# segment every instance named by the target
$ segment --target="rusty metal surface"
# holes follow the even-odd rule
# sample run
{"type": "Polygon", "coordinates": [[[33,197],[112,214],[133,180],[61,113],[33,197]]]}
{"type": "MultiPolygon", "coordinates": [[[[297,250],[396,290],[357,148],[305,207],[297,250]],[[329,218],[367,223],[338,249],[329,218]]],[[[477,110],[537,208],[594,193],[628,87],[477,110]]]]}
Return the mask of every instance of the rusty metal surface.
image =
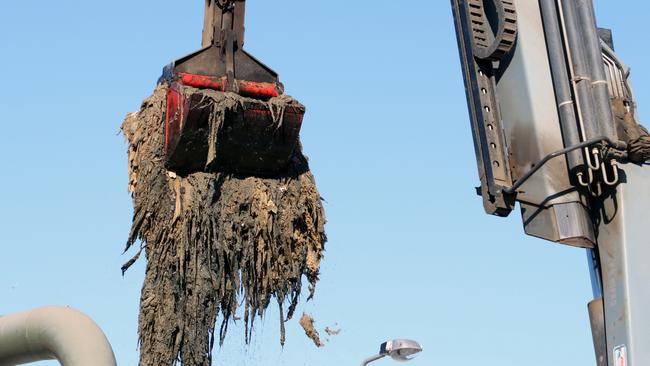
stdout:
{"type": "Polygon", "coordinates": [[[167,67],[172,71],[166,71],[162,79],[173,79],[176,73],[183,73],[217,77],[226,77],[228,81],[227,91],[238,92],[234,79],[254,82],[275,83],[280,85],[277,73],[243,50],[245,35],[245,0],[205,0],[205,8],[204,23],[202,33],[202,49],[175,61],[172,65],[167,67]]]}
{"type": "MultiPolygon", "coordinates": [[[[217,47],[210,47],[180,59],[175,62],[175,72],[211,76],[225,76],[227,72],[226,64],[222,57],[221,48],[217,47]]],[[[242,49],[238,49],[234,54],[234,62],[236,66],[235,75],[235,79],[259,82],[278,83],[278,77],[276,73],[268,67],[261,63],[252,56],[242,49]]]]}

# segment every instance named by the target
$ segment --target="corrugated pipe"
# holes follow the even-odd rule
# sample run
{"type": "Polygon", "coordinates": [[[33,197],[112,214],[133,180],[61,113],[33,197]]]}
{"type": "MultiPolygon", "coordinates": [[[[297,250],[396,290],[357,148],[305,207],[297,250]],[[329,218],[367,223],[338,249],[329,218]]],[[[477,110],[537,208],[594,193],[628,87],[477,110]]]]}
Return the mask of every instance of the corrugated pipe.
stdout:
{"type": "Polygon", "coordinates": [[[31,311],[0,317],[0,366],[11,366],[46,360],[56,359],[64,366],[116,366],[116,361],[111,347],[105,335],[95,322],[85,315],[73,309],[62,307],[45,307],[31,311]]]}

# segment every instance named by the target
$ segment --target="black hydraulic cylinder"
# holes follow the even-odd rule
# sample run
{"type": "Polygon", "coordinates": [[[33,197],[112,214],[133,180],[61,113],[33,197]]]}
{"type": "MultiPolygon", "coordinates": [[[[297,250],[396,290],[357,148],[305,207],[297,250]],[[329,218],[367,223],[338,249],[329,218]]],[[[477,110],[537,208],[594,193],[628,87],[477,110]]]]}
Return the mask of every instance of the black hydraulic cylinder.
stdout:
{"type": "Polygon", "coordinates": [[[596,119],[602,135],[615,139],[617,138],[609,91],[602,54],[602,50],[597,28],[593,4],[592,0],[576,0],[575,2],[585,46],[585,54],[592,84],[592,90],[593,94],[596,119]]]}
{"type": "MultiPolygon", "coordinates": [[[[563,43],[555,0],[540,0],[540,5],[543,21],[550,64],[563,137],[565,146],[574,146],[581,143],[577,117],[576,119],[575,105],[571,88],[569,72],[567,68],[567,58],[563,43]]],[[[581,151],[576,150],[567,154],[568,166],[571,171],[584,164],[584,159],[581,151]]]]}
{"type": "Polygon", "coordinates": [[[599,126],[595,118],[595,113],[593,96],[592,92],[591,77],[586,57],[586,52],[583,38],[580,31],[580,24],[576,13],[575,4],[575,0],[560,0],[563,14],[563,19],[573,72],[572,77],[574,81],[576,90],[576,98],[578,102],[584,137],[587,140],[601,135],[599,130],[599,126]]]}

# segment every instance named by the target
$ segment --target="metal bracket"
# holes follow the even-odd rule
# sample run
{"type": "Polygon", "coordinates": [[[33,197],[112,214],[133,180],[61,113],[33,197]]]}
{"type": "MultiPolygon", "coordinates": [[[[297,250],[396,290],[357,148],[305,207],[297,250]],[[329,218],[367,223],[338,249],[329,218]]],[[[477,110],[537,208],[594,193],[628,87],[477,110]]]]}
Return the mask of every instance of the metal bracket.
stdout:
{"type": "Polygon", "coordinates": [[[554,158],[561,156],[573,151],[594,145],[601,142],[605,142],[615,149],[624,150],[627,148],[627,144],[620,141],[614,141],[605,136],[600,136],[602,137],[593,138],[576,145],[569,147],[563,149],[552,153],[543,158],[539,163],[535,164],[534,168],[529,171],[520,178],[513,186],[503,189],[503,193],[509,195],[516,194],[518,189],[537,172],[547,163],[554,158]]]}
{"type": "Polygon", "coordinates": [[[503,195],[502,188],[512,184],[512,180],[508,155],[508,147],[503,131],[502,120],[496,93],[496,77],[492,61],[482,59],[476,55],[476,31],[473,20],[476,1],[472,0],[452,0],[452,5],[456,22],[456,30],[468,104],[477,162],[481,184],[481,194],[483,198],[485,211],[489,214],[501,216],[507,216],[514,208],[514,201],[503,195]]]}

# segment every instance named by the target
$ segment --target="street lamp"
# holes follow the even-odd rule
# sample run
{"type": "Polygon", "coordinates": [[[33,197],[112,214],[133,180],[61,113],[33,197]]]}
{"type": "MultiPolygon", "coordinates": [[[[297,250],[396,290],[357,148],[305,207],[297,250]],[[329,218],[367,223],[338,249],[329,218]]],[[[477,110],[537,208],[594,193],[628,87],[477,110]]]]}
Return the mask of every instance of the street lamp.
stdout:
{"type": "Polygon", "coordinates": [[[378,355],[372,356],[362,362],[362,366],[365,366],[372,362],[380,359],[384,357],[389,356],[397,361],[409,361],[413,359],[414,355],[422,351],[422,347],[418,342],[411,340],[398,339],[383,343],[380,348],[380,351],[378,355]]]}

